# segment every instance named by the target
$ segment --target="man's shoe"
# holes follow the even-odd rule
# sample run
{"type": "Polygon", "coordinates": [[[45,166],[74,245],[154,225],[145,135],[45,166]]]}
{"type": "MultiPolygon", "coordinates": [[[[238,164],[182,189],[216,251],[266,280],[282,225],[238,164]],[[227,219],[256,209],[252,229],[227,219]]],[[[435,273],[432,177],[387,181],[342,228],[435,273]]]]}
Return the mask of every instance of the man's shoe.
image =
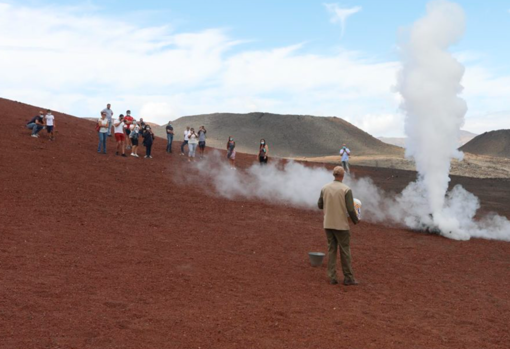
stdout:
{"type": "Polygon", "coordinates": [[[344,280],[343,284],[346,286],[352,286],[359,285],[359,282],[354,279],[350,280],[344,280]]]}
{"type": "Polygon", "coordinates": [[[36,134],[32,134],[31,137],[37,138],[40,137],[36,134]]]}
{"type": "Polygon", "coordinates": [[[337,285],[339,283],[338,280],[334,279],[331,279],[330,282],[331,285],[337,285]]]}
{"type": "Polygon", "coordinates": [[[126,154],[122,154],[122,157],[127,157],[126,154]]]}

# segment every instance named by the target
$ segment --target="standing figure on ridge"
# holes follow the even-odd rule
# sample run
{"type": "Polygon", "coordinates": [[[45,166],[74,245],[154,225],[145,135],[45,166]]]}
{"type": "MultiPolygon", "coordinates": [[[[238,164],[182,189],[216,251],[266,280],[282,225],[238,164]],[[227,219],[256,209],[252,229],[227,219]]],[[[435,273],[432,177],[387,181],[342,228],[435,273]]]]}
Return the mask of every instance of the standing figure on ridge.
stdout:
{"type": "Polygon", "coordinates": [[[206,134],[207,132],[204,126],[201,126],[199,129],[198,133],[199,137],[199,141],[198,145],[200,153],[200,157],[203,158],[204,156],[206,144],[206,134]]]}
{"type": "Polygon", "coordinates": [[[184,147],[188,145],[190,131],[190,127],[188,125],[186,129],[184,132],[184,139],[182,144],[181,145],[181,155],[185,155],[184,152],[184,147]]]}
{"type": "Polygon", "coordinates": [[[265,139],[261,139],[260,141],[259,152],[259,161],[261,165],[267,164],[268,160],[268,155],[269,149],[265,139]]]}
{"type": "Polygon", "coordinates": [[[348,164],[350,153],[350,149],[346,147],[346,144],[344,143],[340,151],[342,166],[346,173],[350,173],[349,164],[348,164]]]}
{"type": "Polygon", "coordinates": [[[101,113],[106,113],[106,118],[108,122],[108,129],[107,136],[110,137],[111,137],[111,131],[112,123],[113,111],[111,108],[111,104],[108,103],[105,109],[103,109],[101,113]]]}
{"type": "Polygon", "coordinates": [[[172,146],[174,133],[174,129],[171,123],[171,121],[169,121],[166,127],[167,141],[166,153],[172,153],[172,146]]]}
{"type": "Polygon", "coordinates": [[[230,163],[230,168],[236,170],[235,163],[235,159],[236,153],[235,148],[236,144],[232,136],[229,136],[229,138],[227,142],[227,158],[229,159],[230,163]]]}
{"type": "Polygon", "coordinates": [[[52,116],[51,110],[47,110],[47,113],[44,118],[44,123],[46,127],[47,132],[49,135],[49,140],[51,141],[55,140],[54,134],[55,122],[55,118],[53,114],[52,116]]]}

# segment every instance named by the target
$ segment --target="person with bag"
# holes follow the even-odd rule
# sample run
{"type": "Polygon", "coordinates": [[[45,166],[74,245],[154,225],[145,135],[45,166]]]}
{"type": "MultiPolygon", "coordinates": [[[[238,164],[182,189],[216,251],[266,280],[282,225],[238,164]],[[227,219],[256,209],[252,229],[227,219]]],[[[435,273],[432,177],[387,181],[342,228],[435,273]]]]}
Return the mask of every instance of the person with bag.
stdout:
{"type": "Polygon", "coordinates": [[[138,149],[139,141],[140,127],[138,123],[134,122],[131,126],[131,131],[129,137],[132,143],[131,156],[138,157],[139,157],[137,153],[138,149]]]}
{"type": "Polygon", "coordinates": [[[106,154],[106,145],[108,134],[108,128],[109,122],[106,117],[107,116],[105,112],[101,112],[101,117],[98,121],[96,125],[96,131],[98,132],[99,140],[98,148],[97,152],[101,154],[101,147],[103,150],[103,154],[106,154]]]}
{"type": "Polygon", "coordinates": [[[154,139],[154,134],[149,125],[146,125],[145,130],[142,135],[144,139],[143,144],[146,148],[146,153],[145,158],[152,158],[151,152],[154,139]]]}

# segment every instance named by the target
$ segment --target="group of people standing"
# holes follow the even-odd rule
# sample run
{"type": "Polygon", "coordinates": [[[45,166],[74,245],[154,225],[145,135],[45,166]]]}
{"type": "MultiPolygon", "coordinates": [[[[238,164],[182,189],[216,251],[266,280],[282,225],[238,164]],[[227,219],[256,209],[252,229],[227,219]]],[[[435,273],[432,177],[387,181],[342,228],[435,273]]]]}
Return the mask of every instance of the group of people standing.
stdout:
{"type": "Polygon", "coordinates": [[[26,125],[27,128],[32,130],[31,136],[35,138],[39,138],[39,132],[44,129],[46,129],[49,136],[49,140],[52,141],[56,138],[54,137],[55,123],[55,118],[51,111],[52,110],[47,110],[45,115],[44,111],[40,111],[38,115],[34,116],[26,125]]]}
{"type": "MultiPolygon", "coordinates": [[[[187,126],[186,130],[184,132],[184,139],[181,145],[181,155],[185,155],[184,149],[187,145],[188,149],[188,161],[191,162],[196,160],[196,151],[198,147],[199,153],[201,158],[203,158],[205,153],[206,141],[206,135],[207,131],[204,126],[200,126],[200,127],[196,133],[195,128],[187,126]]],[[[170,122],[167,128],[167,134],[169,131],[170,122]]]]}
{"type": "Polygon", "coordinates": [[[97,120],[96,130],[99,136],[98,153],[106,154],[106,149],[107,137],[112,137],[112,129],[117,144],[116,149],[116,154],[127,158],[126,150],[131,150],[131,156],[139,158],[138,154],[139,138],[142,137],[146,152],[145,158],[152,158],[152,147],[155,137],[150,125],[146,124],[142,118],[138,121],[132,116],[130,110],[126,110],[126,115],[120,114],[117,120],[113,118],[113,112],[109,103],[101,112],[101,117],[97,120]]]}

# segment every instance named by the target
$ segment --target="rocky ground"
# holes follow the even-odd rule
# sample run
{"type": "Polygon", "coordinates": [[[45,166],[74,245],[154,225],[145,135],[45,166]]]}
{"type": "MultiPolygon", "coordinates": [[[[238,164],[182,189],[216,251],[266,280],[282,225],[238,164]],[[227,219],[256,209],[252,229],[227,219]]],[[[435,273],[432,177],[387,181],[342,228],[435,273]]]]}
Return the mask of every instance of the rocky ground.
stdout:
{"type": "MultiPolygon", "coordinates": [[[[0,100],[6,143],[10,147],[0,154],[0,210],[0,345],[1,349],[60,348],[312,348],[340,347],[353,348],[507,348],[510,337],[510,243],[482,240],[458,242],[433,235],[363,222],[352,229],[353,268],[361,283],[358,287],[330,286],[324,266],[313,269],[308,262],[308,251],[326,251],[326,239],[321,228],[322,216],[318,210],[305,210],[275,203],[251,200],[232,201],[217,196],[207,185],[211,179],[206,175],[198,182],[181,180],[197,170],[183,156],[164,153],[165,140],[156,139],[153,160],[115,157],[113,140],[108,140],[108,155],[97,154],[97,135],[91,122],[56,113],[57,135],[52,143],[42,131],[40,139],[31,138],[23,122],[39,109],[0,100]]],[[[510,217],[508,180],[455,177],[451,180],[480,196],[483,209],[510,217]]],[[[353,166],[356,176],[370,176],[381,188],[398,191],[417,176],[411,171],[353,166]]],[[[254,156],[238,154],[239,173],[252,164],[254,156]]]]}

